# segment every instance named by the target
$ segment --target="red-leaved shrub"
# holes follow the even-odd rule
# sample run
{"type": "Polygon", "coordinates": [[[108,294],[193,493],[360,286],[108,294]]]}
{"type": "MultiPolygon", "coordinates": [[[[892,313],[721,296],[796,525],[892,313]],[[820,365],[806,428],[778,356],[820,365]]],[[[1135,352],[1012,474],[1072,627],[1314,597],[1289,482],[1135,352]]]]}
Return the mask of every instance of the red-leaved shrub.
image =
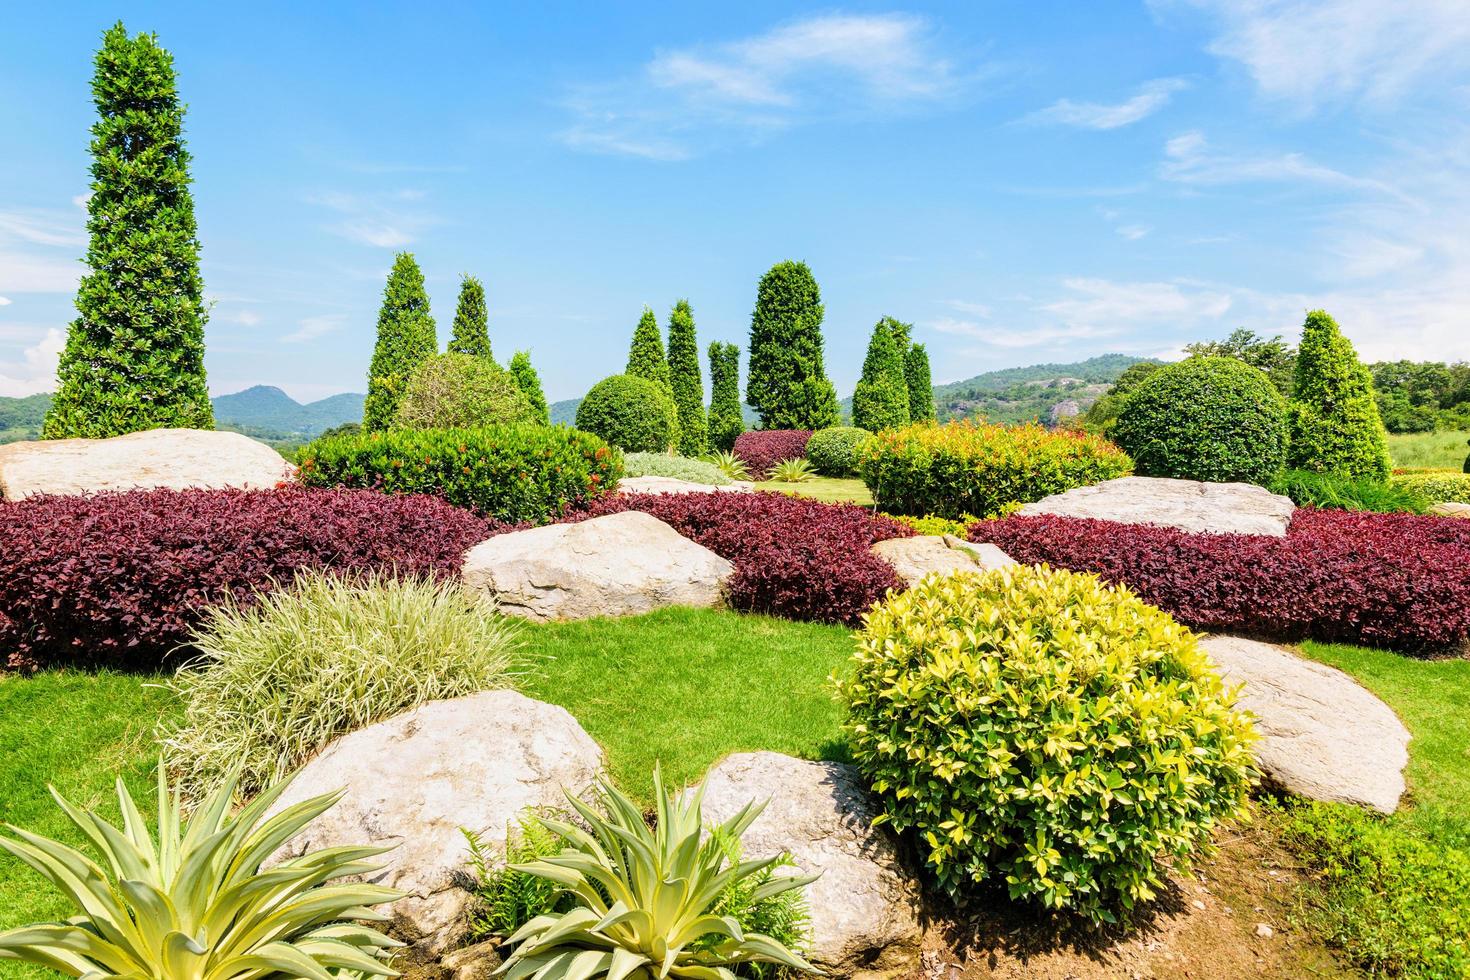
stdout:
{"type": "Polygon", "coordinates": [[[492,535],[501,526],[429,496],[389,496],[366,490],[312,490],[288,488],[268,491],[208,490],[153,490],[83,496],[37,498],[0,504],[0,651],[12,668],[27,668],[59,661],[86,661],[152,669],[184,643],[206,606],[227,596],[248,602],[255,590],[290,581],[301,568],[396,569],[409,574],[456,573],[466,549],[492,535]]]}
{"type": "Polygon", "coordinates": [[[804,457],[807,445],[813,430],[760,430],[743,432],[736,438],[732,453],[743,462],[753,479],[764,479],[778,463],[804,457]]]}
{"type": "Polygon", "coordinates": [[[646,512],[734,564],[735,572],[728,582],[728,602],[733,608],[794,619],[852,624],[891,588],[901,587],[892,567],[869,551],[876,541],[913,535],[909,527],[853,505],[836,505],[775,493],[621,494],[595,502],[589,512],[568,519],[575,520],[632,510],[646,512]]]}
{"type": "Polygon", "coordinates": [[[1307,639],[1360,643],[1408,651],[1430,651],[1462,644],[1470,634],[1470,522],[1416,515],[1302,509],[1297,511],[1286,537],[1192,534],[1169,528],[1050,516],[1014,517],[972,525],[970,540],[993,542],[1019,561],[1094,572],[1107,581],[1125,584],[1143,599],[1167,611],[1192,628],[1294,640],[1307,639]]]}

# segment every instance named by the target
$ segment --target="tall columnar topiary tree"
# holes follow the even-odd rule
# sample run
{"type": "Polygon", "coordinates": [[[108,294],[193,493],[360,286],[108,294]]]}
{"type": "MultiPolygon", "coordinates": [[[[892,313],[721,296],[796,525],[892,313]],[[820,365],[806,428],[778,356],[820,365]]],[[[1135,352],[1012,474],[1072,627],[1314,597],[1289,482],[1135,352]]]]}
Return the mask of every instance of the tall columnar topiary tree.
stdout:
{"type": "Polygon", "coordinates": [[[910,421],[917,422],[935,420],[936,414],[931,368],[926,348],[923,344],[911,344],[904,357],[904,374],[909,397],[909,407],[910,421]]]}
{"type": "Polygon", "coordinates": [[[645,306],[633,336],[625,374],[646,378],[660,384],[672,395],[668,363],[666,359],[660,330],[653,310],[645,306]]]}
{"type": "Polygon", "coordinates": [[[488,331],[488,317],[484,285],[476,278],[465,274],[462,282],[452,326],[452,336],[448,346],[448,353],[460,353],[489,358],[493,357],[488,331]]]}
{"type": "Polygon", "coordinates": [[[431,314],[422,274],[412,254],[404,252],[397,255],[385,287],[383,303],[379,313],[376,344],[370,367],[363,425],[367,431],[384,431],[391,426],[408,380],[419,364],[437,353],[436,326],[431,314]]]}
{"type": "Polygon", "coordinates": [[[711,399],[709,421],[709,441],[712,448],[725,452],[731,451],[736,439],[744,430],[744,421],[739,398],[739,348],[734,344],[715,341],[708,348],[711,383],[711,399]]]}
{"type": "Polygon", "coordinates": [[[903,358],[896,344],[892,318],[885,317],[875,325],[865,359],[861,377],[854,392],[852,416],[854,425],[872,432],[903,426],[909,422],[910,395],[906,380],[903,358]]]}
{"type": "Polygon", "coordinates": [[[1318,309],[1307,314],[1295,364],[1294,397],[1291,405],[1288,465],[1294,468],[1333,473],[1352,478],[1386,479],[1390,466],[1386,434],[1374,396],[1371,372],[1358,360],[1355,350],[1329,314],[1318,309]]]}
{"type": "Polygon", "coordinates": [[[746,401],[758,412],[764,429],[819,429],[835,425],[839,419],[836,393],[824,370],[821,325],[824,312],[817,283],[806,263],[787,261],[775,265],[761,278],[751,324],[746,401]]]}
{"type": "Polygon", "coordinates": [[[692,309],[688,301],[680,299],[675,305],[670,316],[668,339],[668,366],[674,401],[678,410],[680,429],[679,454],[689,457],[700,457],[708,451],[708,422],[704,402],[704,392],[692,309]]]}
{"type": "Polygon", "coordinates": [[[519,388],[537,412],[543,424],[549,424],[549,408],[537,373],[530,359],[529,351],[517,351],[509,362],[509,372],[519,388]]]}
{"type": "Polygon", "coordinates": [[[58,389],[43,425],[44,438],[106,437],[159,427],[214,428],[205,377],[203,332],[206,320],[188,154],[182,136],[185,108],[179,99],[172,57],[151,33],[130,36],[120,21],[106,32],[96,59],[92,90],[99,118],[92,128],[92,194],[87,203],[89,242],[86,258],[90,271],[82,278],[76,299],[77,318],[72,322],[58,372],[58,389]]]}

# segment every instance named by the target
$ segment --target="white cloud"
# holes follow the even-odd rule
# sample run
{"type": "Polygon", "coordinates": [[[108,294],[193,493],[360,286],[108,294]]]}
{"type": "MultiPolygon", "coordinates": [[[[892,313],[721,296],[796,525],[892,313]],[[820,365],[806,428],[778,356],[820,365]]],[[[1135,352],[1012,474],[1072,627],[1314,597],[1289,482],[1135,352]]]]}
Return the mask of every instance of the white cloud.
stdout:
{"type": "Polygon", "coordinates": [[[426,210],[413,206],[425,196],[423,192],[415,189],[405,189],[378,195],[361,195],[342,192],[331,192],[309,196],[306,202],[325,208],[342,216],[341,220],[328,224],[325,230],[351,241],[376,248],[397,249],[409,245],[425,230],[437,223],[437,218],[426,210]]]}
{"type": "Polygon", "coordinates": [[[959,300],[948,300],[945,305],[960,312],[984,318],[991,317],[992,309],[990,305],[959,300]]]}
{"type": "Polygon", "coordinates": [[[87,243],[82,219],[66,210],[17,209],[0,209],[0,290],[13,293],[65,293],[75,291],[84,267],[77,259],[87,243]]]}
{"type": "Polygon", "coordinates": [[[1098,278],[1069,278],[1062,283],[1069,295],[1039,306],[1040,310],[1058,318],[1071,327],[1124,331],[1164,321],[1183,325],[1190,322],[1219,319],[1231,308],[1232,300],[1228,293],[1187,282],[1119,282],[1098,278]]]}
{"type": "Polygon", "coordinates": [[[1115,230],[1120,237],[1130,241],[1135,241],[1141,239],[1149,234],[1152,229],[1147,226],[1136,224],[1118,226],[1115,230]]]}
{"type": "Polygon", "coordinates": [[[282,343],[291,344],[304,343],[341,329],[346,321],[346,314],[335,313],[307,317],[298,321],[298,329],[292,333],[282,337],[282,343]]]}
{"type": "Polygon", "coordinates": [[[46,250],[38,253],[0,248],[0,289],[14,293],[70,293],[75,291],[85,267],[75,258],[64,258],[46,250]]]}
{"type": "Polygon", "coordinates": [[[58,328],[49,328],[43,338],[36,344],[24,350],[20,373],[11,375],[9,367],[0,373],[0,396],[11,397],[22,397],[54,389],[59,358],[65,343],[65,334],[58,328]]]}
{"type": "Polygon", "coordinates": [[[1355,176],[1317,163],[1298,153],[1261,156],[1235,155],[1212,152],[1203,133],[1190,131],[1170,139],[1165,144],[1164,159],[1159,168],[1159,175],[1166,180],[1186,184],[1207,186],[1249,182],[1304,182],[1350,190],[1364,190],[1401,198],[1406,196],[1393,184],[1371,178],[1355,176]]]}
{"type": "Polygon", "coordinates": [[[212,311],[210,316],[211,322],[222,322],[233,323],[247,327],[253,327],[259,325],[262,321],[260,314],[252,310],[231,310],[223,312],[212,311]]]}
{"type": "Polygon", "coordinates": [[[831,13],[794,21],[744,39],[659,51],[633,77],[608,84],[577,87],[563,102],[576,119],[560,136],[573,149],[667,161],[683,160],[720,141],[756,139],[813,118],[889,111],[939,103],[960,93],[974,79],[940,51],[935,33],[924,18],[903,14],[854,15],[831,13]]]}
{"type": "Polygon", "coordinates": [[[6,306],[11,305],[12,301],[8,297],[0,296],[0,306],[6,306]]]}
{"type": "Polygon", "coordinates": [[[1210,46],[1211,53],[1241,63],[1263,95],[1308,111],[1327,103],[1360,102],[1380,108],[1390,106],[1431,82],[1465,76],[1470,70],[1470,11],[1463,0],[1153,0],[1153,7],[1162,10],[1186,4],[1210,13],[1220,29],[1210,46]]]}
{"type": "Polygon", "coordinates": [[[0,239],[49,246],[80,248],[86,246],[86,236],[80,222],[72,219],[70,215],[58,216],[46,211],[28,210],[0,210],[0,239]]]}
{"type": "Polygon", "coordinates": [[[1151,81],[1141,86],[1136,95],[1120,103],[1110,104],[1063,99],[1027,117],[1027,121],[1065,125],[1098,130],[1111,130],[1138,122],[1166,106],[1174,93],[1188,86],[1187,81],[1177,78],[1165,78],[1151,81]]]}

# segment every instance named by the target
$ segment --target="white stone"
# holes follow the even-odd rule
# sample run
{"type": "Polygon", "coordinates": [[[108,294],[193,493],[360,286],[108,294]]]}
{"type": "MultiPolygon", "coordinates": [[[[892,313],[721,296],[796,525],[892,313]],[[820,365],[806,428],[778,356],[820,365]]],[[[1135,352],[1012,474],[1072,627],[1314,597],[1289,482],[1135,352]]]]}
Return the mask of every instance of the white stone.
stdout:
{"type": "Polygon", "coordinates": [[[1019,515],[1053,515],[1172,527],[1191,532],[1201,532],[1285,536],[1295,508],[1291,500],[1255,485],[1243,483],[1216,483],[1148,477],[1125,477],[1047,497],[1019,508],[1019,515]]]}
{"type": "Polygon", "coordinates": [[[770,801],[742,839],[745,859],[757,859],[788,852],[800,872],[822,874],[806,890],[812,936],[811,961],[836,976],[877,976],[909,971],[916,961],[921,934],[919,893],[913,881],[904,870],[889,831],[872,826],[879,810],[858,771],[850,765],[832,762],[810,762],[771,752],[732,754],[712,768],[705,779],[704,818],[711,823],[727,820],[753,799],[770,801]]]}
{"type": "Polygon", "coordinates": [[[1410,734],[1389,706],[1343,672],[1302,657],[1283,647],[1248,639],[1220,635],[1203,638],[1202,646],[1228,684],[1243,684],[1240,706],[1255,714],[1257,731],[1261,738],[1253,747],[1265,779],[1271,785],[1310,799],[1359,805],[1387,813],[1394,812],[1405,789],[1404,769],[1407,764],[1410,734]]]}
{"type": "Polygon", "coordinates": [[[643,614],[667,606],[715,607],[723,602],[723,583],[734,572],[730,562],[682,536],[660,520],[642,512],[629,511],[569,524],[557,524],[499,535],[472,548],[465,557],[462,575],[466,585],[495,597],[505,613],[543,621],[643,614]]]}
{"type": "Polygon", "coordinates": [[[435,955],[459,945],[468,934],[467,907],[472,897],[455,882],[467,868],[468,853],[461,827],[480,833],[491,853],[503,852],[507,831],[526,811],[566,806],[564,790],[583,794],[602,770],[602,751],[566,710],[505,690],[434,702],[339,738],[302,768],[271,813],[318,795],[346,789],[343,799],[284,846],[272,859],[283,860],[311,850],[344,845],[371,845],[395,848],[377,859],[383,866],[371,880],[408,893],[390,906],[396,933],[435,955]]]}
{"type": "Polygon", "coordinates": [[[872,545],[872,552],[890,564],[907,587],[913,587],[926,575],[933,572],[982,571],[1019,564],[995,545],[987,543],[973,544],[947,534],[888,539],[872,545]]]}
{"type": "Polygon", "coordinates": [[[187,429],[153,429],[105,439],[70,439],[12,443],[0,447],[0,498],[15,500],[38,494],[72,495],[95,492],[164,488],[178,489],[209,488],[267,489],[293,478],[295,468],[271,447],[238,433],[187,429]]]}
{"type": "Polygon", "coordinates": [[[1433,515],[1465,519],[1470,517],[1470,504],[1454,502],[1435,503],[1428,511],[1433,515]]]}
{"type": "Polygon", "coordinates": [[[747,482],[734,481],[724,485],[709,484],[662,476],[623,477],[619,482],[617,489],[623,493],[674,493],[749,492],[753,491],[753,485],[747,482]]]}

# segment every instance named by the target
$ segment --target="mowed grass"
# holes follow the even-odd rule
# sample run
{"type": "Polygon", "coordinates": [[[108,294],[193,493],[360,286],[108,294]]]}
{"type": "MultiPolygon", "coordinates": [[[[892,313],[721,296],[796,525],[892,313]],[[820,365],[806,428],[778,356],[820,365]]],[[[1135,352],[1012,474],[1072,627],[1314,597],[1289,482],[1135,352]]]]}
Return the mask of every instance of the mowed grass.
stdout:
{"type": "Polygon", "coordinates": [[[1425,467],[1461,470],[1470,451],[1470,431],[1439,431],[1427,433],[1388,434],[1388,443],[1393,465],[1398,468],[1425,467]]]}
{"type": "Polygon", "coordinates": [[[756,484],[756,490],[772,491],[808,497],[830,503],[853,503],[865,506],[872,506],[874,502],[870,492],[861,480],[854,478],[818,477],[802,483],[787,483],[767,480],[756,484]]]}

